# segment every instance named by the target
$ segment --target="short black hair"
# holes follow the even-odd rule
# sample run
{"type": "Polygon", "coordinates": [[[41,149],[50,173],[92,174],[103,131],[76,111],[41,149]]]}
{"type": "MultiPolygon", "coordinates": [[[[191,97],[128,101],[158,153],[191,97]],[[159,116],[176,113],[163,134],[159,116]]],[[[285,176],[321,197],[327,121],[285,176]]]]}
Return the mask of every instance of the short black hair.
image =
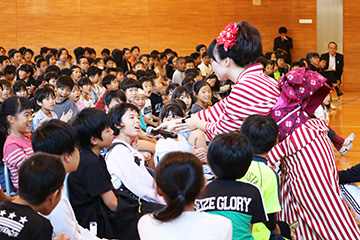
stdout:
{"type": "Polygon", "coordinates": [[[115,137],[116,136],[119,135],[119,129],[116,127],[122,127],[122,118],[124,115],[128,110],[133,111],[137,111],[135,112],[139,113],[139,109],[134,105],[129,103],[121,103],[111,108],[108,114],[110,118],[110,126],[114,132],[115,137]]]}
{"type": "Polygon", "coordinates": [[[27,90],[25,82],[21,81],[17,81],[13,84],[12,89],[12,93],[14,94],[22,90],[27,90]]]}
{"type": "Polygon", "coordinates": [[[137,46],[133,46],[132,48],[131,46],[130,52],[132,52],[136,49],[140,51],[140,48],[137,46]]]}
{"type": "Polygon", "coordinates": [[[166,87],[165,94],[168,95],[169,95],[171,89],[173,92],[175,88],[179,87],[179,84],[177,83],[171,83],[166,87]]]}
{"type": "Polygon", "coordinates": [[[8,57],[4,55],[0,55],[0,64],[3,64],[4,61],[10,59],[8,57]]]}
{"type": "Polygon", "coordinates": [[[200,52],[200,49],[204,47],[206,48],[206,45],[202,44],[200,44],[196,46],[195,50],[198,52],[200,52]]]}
{"type": "Polygon", "coordinates": [[[36,90],[34,94],[34,99],[36,104],[38,100],[41,104],[46,97],[51,96],[55,98],[55,93],[53,89],[51,87],[47,86],[42,86],[36,90]]]}
{"type": "Polygon", "coordinates": [[[106,74],[110,74],[112,72],[116,72],[117,74],[117,72],[116,68],[112,67],[110,67],[106,69],[106,74]]]}
{"type": "Polygon", "coordinates": [[[279,34],[285,33],[286,35],[287,31],[287,28],[285,27],[280,27],[279,30],[279,34]]]}
{"type": "Polygon", "coordinates": [[[154,85],[153,82],[153,80],[151,78],[145,76],[141,77],[138,81],[139,87],[142,88],[142,84],[145,82],[149,82],[153,85],[154,85]]]}
{"type": "Polygon", "coordinates": [[[124,78],[121,83],[120,85],[120,89],[124,91],[126,91],[126,89],[133,88],[133,87],[140,88],[138,81],[132,78],[124,78]]]}
{"type": "Polygon", "coordinates": [[[40,68],[41,64],[41,63],[46,62],[43,58],[41,58],[37,60],[36,63],[36,67],[39,68],[40,68]]]}
{"type": "Polygon", "coordinates": [[[7,65],[6,67],[5,65],[4,72],[5,76],[6,74],[10,75],[11,74],[15,74],[16,70],[16,67],[13,65],[7,65]]]}
{"type": "Polygon", "coordinates": [[[71,77],[67,76],[60,76],[59,78],[58,76],[56,83],[56,87],[60,88],[63,87],[69,87],[71,91],[74,85],[74,82],[71,77]]]}
{"type": "Polygon", "coordinates": [[[129,70],[125,72],[124,76],[127,77],[127,75],[131,74],[136,75],[135,71],[131,70],[129,70]]]}
{"type": "Polygon", "coordinates": [[[111,102],[112,99],[118,99],[122,102],[127,102],[126,97],[123,91],[119,90],[108,90],[110,91],[106,91],[103,97],[104,106],[109,106],[111,102]]]}
{"type": "Polygon", "coordinates": [[[92,85],[92,84],[91,80],[87,77],[81,77],[78,82],[79,87],[81,87],[85,85],[92,85]]]}
{"type": "Polygon", "coordinates": [[[106,56],[105,58],[104,56],[104,60],[103,58],[105,65],[106,65],[108,61],[112,61],[115,62],[114,58],[111,56],[106,56]]]}
{"type": "Polygon", "coordinates": [[[116,79],[116,76],[115,76],[111,74],[108,74],[104,76],[102,80],[102,81],[103,86],[107,89],[107,85],[112,84],[110,83],[116,79]]]}
{"type": "Polygon", "coordinates": [[[209,164],[213,172],[219,179],[223,179],[234,180],[243,177],[246,173],[250,165],[253,158],[253,151],[250,140],[243,135],[237,132],[231,132],[217,135],[213,138],[209,146],[207,156],[209,164]]]}
{"type": "Polygon", "coordinates": [[[290,65],[290,69],[293,69],[295,67],[299,67],[299,68],[303,67],[303,63],[297,62],[292,62],[290,65]]]}
{"type": "Polygon", "coordinates": [[[145,68],[145,64],[140,60],[136,60],[133,64],[133,68],[135,68],[138,64],[139,66],[139,64],[144,66],[145,68]]]}
{"type": "Polygon", "coordinates": [[[28,48],[26,48],[22,53],[22,55],[24,55],[28,52],[29,53],[33,56],[34,56],[34,51],[32,49],[28,48]]]}
{"type": "Polygon", "coordinates": [[[195,52],[189,55],[194,59],[194,60],[198,58],[199,56],[200,58],[200,53],[196,52],[195,52]]]}
{"type": "Polygon", "coordinates": [[[278,126],[274,120],[269,116],[257,114],[250,116],[246,118],[241,127],[240,132],[249,139],[251,143],[253,148],[254,154],[263,154],[268,152],[274,147],[278,140],[279,130],[278,126]]]}
{"type": "Polygon", "coordinates": [[[98,67],[94,66],[90,66],[87,70],[87,75],[90,76],[88,77],[97,75],[101,76],[102,72],[98,67]]]}
{"type": "Polygon", "coordinates": [[[315,58],[320,58],[319,54],[315,52],[311,52],[313,53],[309,53],[308,58],[308,59],[315,58]]]}
{"type": "Polygon", "coordinates": [[[247,22],[243,21],[237,23],[238,32],[235,45],[226,51],[225,50],[223,45],[218,45],[215,38],[208,48],[207,52],[210,58],[216,61],[214,53],[216,52],[221,60],[228,57],[232,59],[239,67],[244,67],[254,62],[258,57],[262,55],[262,41],[260,33],[257,28],[256,28],[247,22]]]}
{"type": "Polygon", "coordinates": [[[27,159],[23,161],[21,165],[18,173],[19,177],[19,186],[18,193],[20,197],[24,199],[31,204],[36,206],[42,204],[50,194],[54,193],[57,189],[61,195],[61,188],[63,184],[65,177],[65,170],[62,162],[59,156],[49,154],[45,153],[35,153],[27,159]]]}
{"type": "Polygon", "coordinates": [[[105,112],[100,109],[94,108],[86,108],[79,112],[72,123],[72,125],[76,131],[79,137],[80,143],[80,147],[90,149],[94,146],[93,145],[90,140],[92,136],[93,137],[98,138],[102,141],[102,137],[101,137],[103,130],[110,126],[110,120],[108,116],[105,112]]]}
{"type": "Polygon", "coordinates": [[[203,52],[201,57],[204,58],[207,56],[208,56],[207,52],[203,52]]]}
{"type": "Polygon", "coordinates": [[[76,47],[78,48],[75,48],[73,52],[74,52],[75,58],[77,58],[82,55],[84,54],[84,48],[80,47],[76,47]]]}
{"type": "Polygon", "coordinates": [[[48,84],[50,80],[54,78],[55,79],[56,79],[60,76],[55,72],[49,72],[45,74],[43,79],[45,80],[48,84]]]}
{"type": "Polygon", "coordinates": [[[41,47],[40,50],[40,54],[43,55],[41,54],[46,54],[50,49],[49,48],[44,46],[45,47],[41,47]]]}
{"type": "Polygon", "coordinates": [[[11,88],[11,82],[5,79],[1,79],[3,80],[0,80],[1,85],[2,83],[3,88],[6,87],[11,88]]]}
{"type": "Polygon", "coordinates": [[[167,55],[168,54],[172,54],[173,52],[173,50],[169,48],[166,48],[163,53],[167,55]]]}
{"type": "Polygon", "coordinates": [[[16,53],[20,53],[21,55],[20,51],[19,51],[15,49],[12,51],[9,50],[8,55],[9,55],[9,59],[13,58],[16,53]]]}
{"type": "Polygon", "coordinates": [[[61,56],[62,52],[62,51],[66,51],[67,53],[68,54],[69,54],[68,50],[65,48],[59,48],[58,52],[57,53],[57,58],[59,58],[61,56]]]}
{"type": "Polygon", "coordinates": [[[108,48],[104,48],[103,50],[102,48],[101,55],[104,54],[110,55],[110,50],[108,48]]]}
{"type": "Polygon", "coordinates": [[[55,57],[55,55],[51,53],[50,53],[46,55],[45,58],[46,62],[50,65],[50,62],[49,62],[52,57],[55,57]]]}
{"type": "Polygon", "coordinates": [[[162,122],[164,118],[167,118],[170,114],[173,116],[185,117],[185,113],[182,108],[180,104],[179,103],[174,101],[169,101],[171,102],[166,103],[163,107],[160,113],[159,117],[159,121],[161,121],[162,122]]]}
{"type": "Polygon", "coordinates": [[[76,63],[79,64],[80,64],[80,60],[83,59],[87,59],[85,56],[81,55],[76,58],[76,63]]]}
{"type": "Polygon", "coordinates": [[[72,70],[68,68],[63,68],[62,70],[61,68],[60,75],[61,76],[71,76],[72,72],[72,70]]]}
{"type": "Polygon", "coordinates": [[[51,72],[55,72],[59,75],[60,75],[60,71],[61,71],[59,67],[55,65],[50,65],[46,67],[45,72],[46,73],[51,72]]]}
{"type": "Polygon", "coordinates": [[[36,129],[32,136],[32,145],[34,152],[44,152],[52,154],[60,155],[67,154],[72,154],[79,145],[79,138],[77,133],[73,127],[69,124],[62,121],[58,119],[52,119],[47,121],[36,129]]]}

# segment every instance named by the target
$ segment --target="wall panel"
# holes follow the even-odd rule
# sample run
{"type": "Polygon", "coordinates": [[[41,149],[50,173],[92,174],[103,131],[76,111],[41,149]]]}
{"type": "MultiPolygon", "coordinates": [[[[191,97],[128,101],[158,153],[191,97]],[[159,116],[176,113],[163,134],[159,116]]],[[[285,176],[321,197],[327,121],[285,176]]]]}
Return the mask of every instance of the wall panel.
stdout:
{"type": "Polygon", "coordinates": [[[71,51],[78,46],[93,46],[99,53],[104,46],[112,49],[138,45],[144,53],[157,49],[161,51],[168,47],[174,49],[181,55],[185,55],[194,51],[196,45],[200,43],[209,44],[230,21],[235,22],[242,20],[248,21],[257,27],[262,35],[264,52],[272,51],[274,38],[278,36],[278,28],[285,25],[289,31],[288,35],[293,38],[294,46],[292,53],[295,59],[305,56],[307,52],[316,50],[316,0],[262,0],[259,6],[253,4],[253,0],[176,0],[172,1],[154,0],[110,0],[106,1],[94,0],[64,0],[60,1],[46,0],[0,0],[0,23],[8,22],[11,24],[0,24],[0,45],[6,48],[26,46],[31,48],[37,53],[42,46],[57,47],[66,47],[71,51]],[[298,24],[300,18],[313,18],[313,24],[298,24]]]}

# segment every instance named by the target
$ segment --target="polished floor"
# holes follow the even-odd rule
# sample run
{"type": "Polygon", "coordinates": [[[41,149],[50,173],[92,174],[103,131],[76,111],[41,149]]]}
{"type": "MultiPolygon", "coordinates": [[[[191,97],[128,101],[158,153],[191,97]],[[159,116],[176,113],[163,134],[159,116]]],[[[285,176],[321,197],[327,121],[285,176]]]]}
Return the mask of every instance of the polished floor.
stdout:
{"type": "MultiPolygon", "coordinates": [[[[331,110],[329,114],[330,121],[329,124],[339,135],[345,138],[351,133],[354,133],[356,137],[351,150],[347,152],[343,157],[334,147],[336,159],[336,163],[339,170],[347,169],[352,166],[360,163],[360,92],[345,92],[344,94],[338,102],[333,102],[333,105],[337,106],[336,110],[331,110]]],[[[336,99],[336,97],[333,93],[333,99],[336,99]]]]}

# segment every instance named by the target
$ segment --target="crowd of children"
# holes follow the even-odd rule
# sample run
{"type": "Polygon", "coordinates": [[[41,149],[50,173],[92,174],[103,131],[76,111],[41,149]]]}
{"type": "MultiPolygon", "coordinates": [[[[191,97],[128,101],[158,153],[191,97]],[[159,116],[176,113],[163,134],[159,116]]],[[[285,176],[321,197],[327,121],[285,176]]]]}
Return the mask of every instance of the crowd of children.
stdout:
{"type": "MultiPolygon", "coordinates": [[[[72,239],[147,239],[291,239],[288,223],[277,221],[276,214],[282,210],[279,198],[279,180],[276,172],[267,165],[268,152],[276,145],[279,130],[275,121],[270,117],[257,114],[249,117],[243,123],[239,133],[206,134],[200,129],[172,133],[172,128],[157,131],[157,125],[181,118],[184,123],[189,117],[209,108],[228,96],[234,84],[219,78],[214,74],[212,62],[215,58],[202,43],[196,47],[196,51],[188,56],[179,56],[171,49],[142,54],[139,47],[109,50],[104,48],[99,58],[94,49],[87,47],[74,49],[74,58],[66,48],[54,49],[43,47],[37,55],[29,48],[11,49],[6,53],[5,49],[0,47],[0,87],[2,163],[10,172],[11,191],[19,194],[15,201],[0,190],[0,227],[0,236],[25,238],[33,228],[42,230],[31,234],[38,239],[50,239],[56,236],[64,237],[64,233],[72,239]],[[10,226],[16,218],[20,227],[14,228],[10,226]]],[[[269,52],[255,61],[262,64],[264,74],[278,80],[293,69],[307,67],[326,76],[331,87],[340,86],[330,71],[325,70],[326,60],[315,53],[288,65],[282,52],[269,52]]],[[[343,156],[351,147],[355,134],[343,139],[330,128],[329,137],[343,156]]],[[[328,98],[313,115],[328,122],[327,113],[328,98]]],[[[5,179],[3,173],[0,177],[1,188],[5,190],[5,179]]]]}

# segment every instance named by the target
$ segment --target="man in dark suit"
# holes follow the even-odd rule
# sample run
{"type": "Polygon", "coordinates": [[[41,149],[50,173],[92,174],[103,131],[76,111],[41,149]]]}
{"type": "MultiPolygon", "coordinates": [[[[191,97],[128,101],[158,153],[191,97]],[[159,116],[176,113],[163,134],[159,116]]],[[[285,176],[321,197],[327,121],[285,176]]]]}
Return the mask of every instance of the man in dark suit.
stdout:
{"type": "Polygon", "coordinates": [[[290,49],[293,48],[292,40],[293,39],[287,36],[286,37],[287,31],[288,30],[284,27],[280,27],[279,30],[279,32],[280,36],[274,39],[274,51],[279,51],[279,50],[284,53],[286,62],[289,64],[291,64],[291,56],[290,49]]]}
{"type": "Polygon", "coordinates": [[[343,55],[339,53],[335,52],[337,51],[337,44],[334,42],[330,42],[328,45],[328,53],[321,54],[321,58],[326,60],[327,62],[325,69],[329,71],[335,71],[337,82],[338,80],[338,85],[334,87],[337,93],[338,97],[339,97],[344,94],[340,91],[339,87],[341,83],[341,77],[343,72],[344,60],[343,55]]]}

